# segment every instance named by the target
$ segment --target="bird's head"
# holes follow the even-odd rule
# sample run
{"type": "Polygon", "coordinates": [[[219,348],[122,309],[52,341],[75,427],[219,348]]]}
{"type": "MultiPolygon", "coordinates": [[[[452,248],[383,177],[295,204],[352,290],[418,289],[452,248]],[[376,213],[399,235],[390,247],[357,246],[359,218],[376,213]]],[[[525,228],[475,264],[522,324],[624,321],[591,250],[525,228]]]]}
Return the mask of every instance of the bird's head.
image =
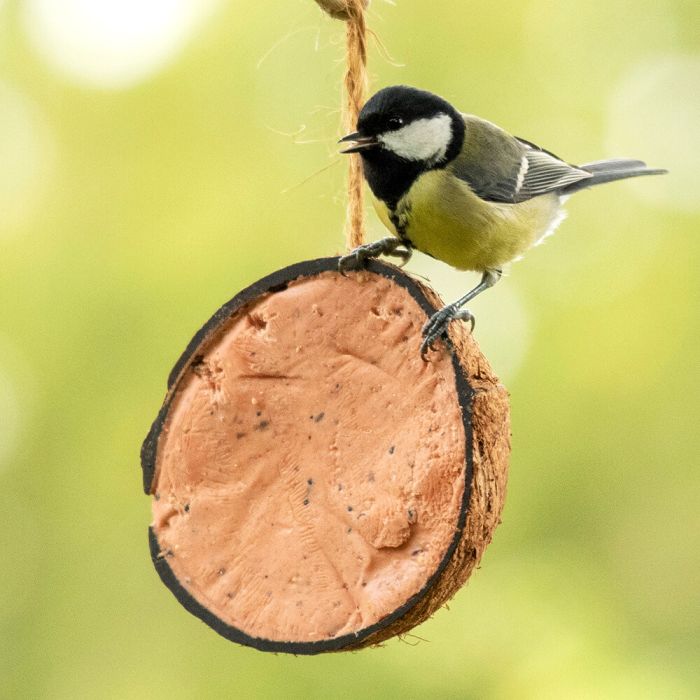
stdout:
{"type": "Polygon", "coordinates": [[[393,86],[382,89],[370,98],[361,111],[357,125],[357,131],[344,137],[341,142],[352,144],[343,153],[360,153],[365,161],[374,163],[378,166],[418,168],[423,170],[441,166],[453,159],[460,151],[464,137],[464,120],[458,111],[443,99],[429,92],[406,86],[393,86]]]}

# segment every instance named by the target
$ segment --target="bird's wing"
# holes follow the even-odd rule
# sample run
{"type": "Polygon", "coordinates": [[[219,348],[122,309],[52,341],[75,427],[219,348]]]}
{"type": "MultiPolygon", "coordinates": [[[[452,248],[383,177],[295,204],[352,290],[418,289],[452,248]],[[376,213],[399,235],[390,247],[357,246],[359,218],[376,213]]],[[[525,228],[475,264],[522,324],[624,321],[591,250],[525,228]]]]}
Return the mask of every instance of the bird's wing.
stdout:
{"type": "Polygon", "coordinates": [[[573,183],[590,178],[592,174],[568,164],[553,154],[525,140],[516,138],[489,122],[466,115],[465,120],[466,125],[465,144],[459,156],[448,166],[457,177],[465,181],[478,196],[487,201],[510,203],[518,203],[549,192],[555,192],[573,183]]]}
{"type": "Polygon", "coordinates": [[[521,169],[519,173],[514,196],[514,201],[521,201],[550,192],[560,190],[574,183],[591,178],[592,174],[570,165],[561,160],[544,150],[538,150],[527,146],[522,158],[521,169]]]}

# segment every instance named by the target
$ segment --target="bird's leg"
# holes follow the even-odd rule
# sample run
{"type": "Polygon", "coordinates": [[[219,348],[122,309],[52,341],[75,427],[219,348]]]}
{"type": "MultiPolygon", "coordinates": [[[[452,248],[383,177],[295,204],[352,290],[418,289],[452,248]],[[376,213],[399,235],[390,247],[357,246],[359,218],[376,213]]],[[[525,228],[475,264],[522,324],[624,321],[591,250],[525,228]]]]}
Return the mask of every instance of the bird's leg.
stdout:
{"type": "Polygon", "coordinates": [[[479,294],[494,285],[501,277],[503,271],[496,269],[487,269],[483,274],[480,283],[466,294],[455,302],[447,305],[431,316],[422,328],[423,341],[421,345],[421,355],[425,360],[427,351],[431,349],[437,339],[446,335],[449,324],[452,320],[458,319],[469,321],[473,330],[475,322],[475,318],[468,309],[462,307],[479,294]]]}
{"type": "Polygon", "coordinates": [[[409,243],[393,236],[384,238],[374,242],[358,246],[349,253],[340,258],[338,264],[338,268],[341,273],[360,267],[364,264],[367,259],[376,258],[382,255],[391,255],[402,259],[402,265],[406,264],[411,257],[412,253],[412,248],[409,243]]]}

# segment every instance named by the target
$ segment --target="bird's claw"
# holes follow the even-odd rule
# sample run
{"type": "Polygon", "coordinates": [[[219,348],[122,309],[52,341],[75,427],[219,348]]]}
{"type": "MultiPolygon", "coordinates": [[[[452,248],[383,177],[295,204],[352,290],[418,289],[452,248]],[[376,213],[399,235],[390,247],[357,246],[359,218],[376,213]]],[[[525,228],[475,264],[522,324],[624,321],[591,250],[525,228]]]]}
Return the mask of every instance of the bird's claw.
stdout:
{"type": "Polygon", "coordinates": [[[346,255],[340,258],[338,264],[338,269],[341,274],[345,274],[345,272],[362,267],[368,259],[376,258],[382,255],[387,255],[397,257],[402,260],[401,267],[409,261],[412,255],[412,248],[401,240],[396,238],[387,238],[377,241],[359,246],[346,255]]]}
{"type": "Polygon", "coordinates": [[[469,322],[473,331],[475,324],[475,318],[471,312],[465,308],[460,308],[454,304],[449,304],[444,307],[431,316],[424,325],[422,331],[423,339],[420,350],[422,359],[427,361],[427,354],[429,350],[433,349],[433,345],[438,339],[447,337],[447,333],[450,322],[454,320],[463,320],[469,322]]]}
{"type": "Polygon", "coordinates": [[[412,256],[412,247],[403,245],[402,246],[387,254],[395,257],[400,258],[401,262],[398,266],[402,268],[409,262],[412,256]]]}

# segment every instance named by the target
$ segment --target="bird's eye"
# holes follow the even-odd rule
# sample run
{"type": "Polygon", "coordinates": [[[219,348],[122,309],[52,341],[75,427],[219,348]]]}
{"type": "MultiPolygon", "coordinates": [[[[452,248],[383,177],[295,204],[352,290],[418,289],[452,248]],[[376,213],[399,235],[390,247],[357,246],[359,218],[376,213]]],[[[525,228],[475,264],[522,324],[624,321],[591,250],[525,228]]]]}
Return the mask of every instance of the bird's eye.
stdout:
{"type": "Polygon", "coordinates": [[[393,130],[398,129],[404,125],[404,121],[401,117],[396,116],[390,117],[387,121],[387,126],[393,130]]]}

